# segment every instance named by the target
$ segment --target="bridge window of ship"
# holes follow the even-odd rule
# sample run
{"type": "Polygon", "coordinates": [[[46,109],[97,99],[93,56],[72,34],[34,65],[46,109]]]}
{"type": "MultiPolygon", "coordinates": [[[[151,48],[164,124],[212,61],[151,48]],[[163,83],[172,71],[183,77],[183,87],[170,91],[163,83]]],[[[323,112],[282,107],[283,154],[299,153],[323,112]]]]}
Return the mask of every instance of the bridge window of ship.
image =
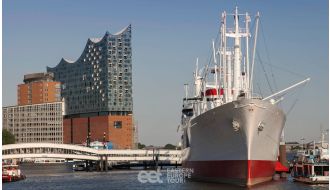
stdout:
{"type": "Polygon", "coordinates": [[[191,108],[184,108],[182,111],[182,113],[186,116],[190,117],[193,116],[193,109],[191,108]]]}

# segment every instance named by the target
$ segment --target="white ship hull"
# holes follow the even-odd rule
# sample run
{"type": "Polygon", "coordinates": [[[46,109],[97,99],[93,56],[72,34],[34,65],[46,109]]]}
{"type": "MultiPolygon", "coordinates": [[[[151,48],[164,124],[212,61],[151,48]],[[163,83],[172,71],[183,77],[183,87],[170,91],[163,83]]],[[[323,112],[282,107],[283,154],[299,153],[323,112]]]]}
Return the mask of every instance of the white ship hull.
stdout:
{"type": "MultiPolygon", "coordinates": [[[[189,140],[188,147],[183,150],[183,167],[194,168],[193,178],[201,180],[230,183],[241,185],[252,185],[266,181],[271,179],[275,170],[275,165],[278,155],[278,150],[281,133],[285,122],[285,116],[282,110],[266,101],[255,99],[241,99],[220,106],[212,109],[190,120],[186,129],[186,133],[189,140]]],[[[182,140],[186,140],[184,136],[182,140]]]]}

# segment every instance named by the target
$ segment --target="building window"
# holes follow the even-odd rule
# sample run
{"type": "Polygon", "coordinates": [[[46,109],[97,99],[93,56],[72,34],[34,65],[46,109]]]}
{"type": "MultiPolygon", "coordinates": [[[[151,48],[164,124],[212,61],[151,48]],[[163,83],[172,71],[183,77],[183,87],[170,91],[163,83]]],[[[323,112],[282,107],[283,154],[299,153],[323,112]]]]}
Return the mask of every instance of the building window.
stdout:
{"type": "Polygon", "coordinates": [[[122,128],[122,121],[114,121],[114,127],[117,128],[122,128]]]}

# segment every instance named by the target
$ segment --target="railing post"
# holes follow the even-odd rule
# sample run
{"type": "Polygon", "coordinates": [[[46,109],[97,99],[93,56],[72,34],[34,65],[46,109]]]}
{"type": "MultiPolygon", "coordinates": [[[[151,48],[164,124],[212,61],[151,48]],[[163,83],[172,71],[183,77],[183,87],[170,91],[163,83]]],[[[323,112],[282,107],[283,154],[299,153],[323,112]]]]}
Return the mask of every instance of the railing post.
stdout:
{"type": "Polygon", "coordinates": [[[105,155],[105,170],[107,173],[108,169],[108,157],[109,156],[105,155]]]}

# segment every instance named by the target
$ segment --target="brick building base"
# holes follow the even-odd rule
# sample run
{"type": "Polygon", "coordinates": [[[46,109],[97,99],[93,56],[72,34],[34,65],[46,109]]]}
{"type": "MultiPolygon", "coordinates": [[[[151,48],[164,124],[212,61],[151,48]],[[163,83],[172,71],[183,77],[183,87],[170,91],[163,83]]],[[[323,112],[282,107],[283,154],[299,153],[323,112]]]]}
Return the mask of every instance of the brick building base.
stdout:
{"type": "Polygon", "coordinates": [[[69,118],[65,118],[63,122],[63,140],[65,144],[82,144],[86,142],[87,136],[89,131],[91,135],[91,141],[103,141],[104,131],[106,135],[106,141],[112,142],[114,149],[133,149],[133,134],[134,136],[133,126],[132,115],[121,116],[113,115],[107,115],[105,116],[93,116],[89,117],[69,118]]]}

